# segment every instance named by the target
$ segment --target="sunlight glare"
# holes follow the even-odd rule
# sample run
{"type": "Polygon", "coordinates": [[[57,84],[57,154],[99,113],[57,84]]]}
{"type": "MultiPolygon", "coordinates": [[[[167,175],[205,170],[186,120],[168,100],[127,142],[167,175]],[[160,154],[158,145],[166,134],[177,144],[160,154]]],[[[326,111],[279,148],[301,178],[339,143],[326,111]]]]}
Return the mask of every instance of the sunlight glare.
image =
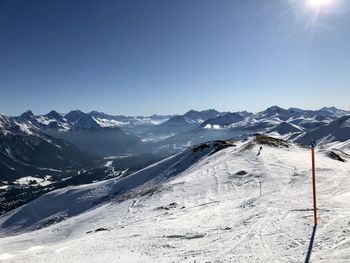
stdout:
{"type": "Polygon", "coordinates": [[[308,5],[311,6],[315,7],[319,7],[331,4],[332,0],[307,0],[308,5]]]}

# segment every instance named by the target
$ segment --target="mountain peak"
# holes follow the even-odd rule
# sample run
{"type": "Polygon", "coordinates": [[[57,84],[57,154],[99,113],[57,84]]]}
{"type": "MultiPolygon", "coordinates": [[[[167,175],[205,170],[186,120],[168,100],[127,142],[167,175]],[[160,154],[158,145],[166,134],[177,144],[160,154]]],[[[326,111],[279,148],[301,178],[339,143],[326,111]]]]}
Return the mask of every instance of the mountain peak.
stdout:
{"type": "Polygon", "coordinates": [[[303,112],[306,110],[304,110],[299,108],[293,107],[292,107],[288,109],[288,111],[293,112],[300,112],[298,113],[303,112]]]}
{"type": "Polygon", "coordinates": [[[209,109],[209,110],[198,111],[192,110],[189,111],[183,115],[184,117],[189,118],[196,121],[197,122],[203,122],[203,121],[217,117],[220,113],[217,111],[213,109],[209,109]]]}
{"type": "Polygon", "coordinates": [[[323,107],[319,110],[323,111],[334,110],[339,110],[339,109],[333,106],[329,107],[323,107]]]}
{"type": "Polygon", "coordinates": [[[79,110],[75,110],[71,111],[65,115],[65,119],[66,118],[68,122],[74,122],[81,118],[81,117],[85,115],[85,113],[79,110]]]}
{"type": "Polygon", "coordinates": [[[183,115],[195,114],[198,114],[200,112],[195,110],[194,110],[190,110],[183,115]]]}
{"type": "Polygon", "coordinates": [[[90,115],[99,114],[105,114],[105,113],[94,110],[89,113],[90,115]]]}
{"type": "Polygon", "coordinates": [[[329,107],[323,107],[319,110],[321,111],[333,113],[340,112],[344,112],[344,110],[337,108],[333,106],[329,107]]]}
{"type": "Polygon", "coordinates": [[[272,106],[266,109],[265,112],[272,112],[270,111],[278,112],[284,110],[284,109],[280,107],[275,105],[276,106],[272,106]]]}
{"type": "Polygon", "coordinates": [[[348,111],[344,111],[346,110],[339,109],[333,106],[329,107],[324,107],[319,110],[321,112],[322,112],[333,115],[337,117],[342,117],[342,116],[350,114],[350,112],[348,111]]]}
{"type": "Polygon", "coordinates": [[[21,114],[21,117],[27,119],[31,119],[35,117],[32,111],[30,110],[29,110],[25,111],[25,112],[21,114]]]}
{"type": "Polygon", "coordinates": [[[77,113],[81,114],[85,112],[80,111],[82,110],[77,109],[75,110],[73,110],[68,113],[68,114],[71,113],[77,113]]]}
{"type": "Polygon", "coordinates": [[[112,119],[113,117],[111,115],[103,113],[104,112],[95,111],[91,111],[91,112],[87,114],[90,116],[97,117],[97,118],[112,119]]]}
{"type": "Polygon", "coordinates": [[[57,119],[61,117],[61,113],[60,115],[57,111],[53,110],[51,111],[47,114],[45,116],[52,118],[57,119]]]}

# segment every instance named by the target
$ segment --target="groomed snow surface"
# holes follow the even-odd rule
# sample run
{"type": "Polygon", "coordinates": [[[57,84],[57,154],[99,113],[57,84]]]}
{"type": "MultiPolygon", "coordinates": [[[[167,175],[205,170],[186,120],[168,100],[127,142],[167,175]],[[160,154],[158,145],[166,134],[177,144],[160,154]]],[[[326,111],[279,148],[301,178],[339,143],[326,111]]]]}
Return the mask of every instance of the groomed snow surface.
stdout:
{"type": "MultiPolygon", "coordinates": [[[[123,195],[113,192],[127,183],[125,178],[52,192],[19,209],[0,218],[0,261],[7,262],[190,262],[305,262],[313,229],[311,170],[311,155],[309,149],[292,144],[288,147],[276,147],[264,145],[261,154],[257,155],[260,145],[253,141],[247,141],[214,153],[212,145],[207,149],[188,150],[130,176],[138,182],[128,179],[134,190],[125,190],[123,195]],[[65,207],[72,208],[81,205],[85,208],[102,196],[111,196],[112,191],[116,197],[78,215],[65,211],[65,207]],[[68,219],[47,227],[32,231],[30,227],[64,213],[68,219]],[[141,180],[142,175],[148,176],[149,182],[141,180]],[[259,187],[261,180],[262,196],[259,187]],[[174,172],[179,168],[181,173],[174,172]],[[188,165],[194,160],[194,165],[188,165]]],[[[350,262],[350,163],[331,159],[323,152],[317,152],[317,196],[319,220],[312,249],[310,262],[350,262]]]]}

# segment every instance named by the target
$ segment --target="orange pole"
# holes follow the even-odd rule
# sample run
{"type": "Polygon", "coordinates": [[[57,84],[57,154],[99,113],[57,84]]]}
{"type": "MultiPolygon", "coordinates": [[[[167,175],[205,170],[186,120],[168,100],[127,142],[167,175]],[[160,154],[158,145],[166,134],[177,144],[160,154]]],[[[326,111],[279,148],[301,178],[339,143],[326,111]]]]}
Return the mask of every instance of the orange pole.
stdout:
{"type": "Polygon", "coordinates": [[[317,225],[317,214],[316,197],[316,185],[315,168],[315,157],[314,144],[312,147],[312,174],[313,192],[313,197],[314,215],[314,224],[317,225]]]}

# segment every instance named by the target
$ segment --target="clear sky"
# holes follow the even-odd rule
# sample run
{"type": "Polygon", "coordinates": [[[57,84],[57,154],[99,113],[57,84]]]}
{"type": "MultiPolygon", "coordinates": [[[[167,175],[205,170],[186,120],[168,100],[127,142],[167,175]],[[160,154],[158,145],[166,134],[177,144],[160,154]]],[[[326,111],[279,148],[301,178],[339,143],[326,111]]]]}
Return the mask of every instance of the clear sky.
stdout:
{"type": "Polygon", "coordinates": [[[16,115],[30,108],[37,114],[47,113],[51,108],[63,113],[76,108],[85,111],[97,110],[112,114],[147,115],[154,113],[163,114],[182,113],[190,109],[200,110],[210,108],[228,111],[244,110],[258,111],[272,105],[313,109],[328,106],[350,109],[350,0],[318,0],[327,4],[312,4],[305,0],[104,0],[1,0],[0,5],[0,113],[16,115]]]}

